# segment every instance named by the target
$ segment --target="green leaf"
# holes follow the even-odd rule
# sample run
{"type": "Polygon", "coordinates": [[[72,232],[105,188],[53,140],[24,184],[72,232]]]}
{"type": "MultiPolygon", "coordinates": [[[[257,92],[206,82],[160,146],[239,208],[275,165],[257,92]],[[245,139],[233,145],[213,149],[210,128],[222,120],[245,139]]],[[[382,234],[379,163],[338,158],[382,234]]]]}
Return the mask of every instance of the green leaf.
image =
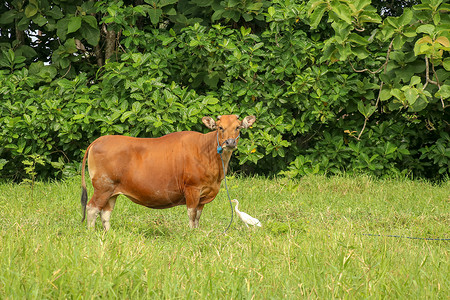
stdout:
{"type": "Polygon", "coordinates": [[[415,102],[418,97],[418,92],[416,88],[407,88],[405,92],[404,93],[405,97],[409,104],[410,105],[414,105],[415,102]]]}
{"type": "Polygon", "coordinates": [[[25,9],[25,15],[27,18],[31,18],[32,17],[38,12],[38,8],[34,5],[33,4],[29,4],[25,9]]]}
{"type": "Polygon", "coordinates": [[[385,101],[391,98],[392,94],[391,96],[391,90],[389,89],[383,89],[380,94],[380,99],[381,101],[385,101]]]}
{"type": "Polygon", "coordinates": [[[83,114],[79,114],[75,115],[72,119],[75,120],[81,119],[85,117],[85,115],[83,114]]]}
{"type": "MultiPolygon", "coordinates": [[[[251,3],[245,8],[249,11],[259,11],[263,5],[263,3],[261,2],[253,2],[255,3],[251,3]]],[[[242,1],[236,1],[239,3],[242,1]]]]}
{"type": "Polygon", "coordinates": [[[66,39],[68,23],[69,23],[69,19],[68,18],[64,18],[64,19],[59,20],[56,25],[57,31],[57,36],[64,41],[66,39]]]}
{"type": "Polygon", "coordinates": [[[402,32],[404,36],[409,37],[407,38],[414,37],[417,35],[417,34],[415,30],[410,27],[408,28],[407,28],[402,32]]]}
{"type": "Polygon", "coordinates": [[[17,14],[16,10],[12,9],[12,10],[7,11],[3,13],[0,17],[0,24],[7,24],[12,23],[15,19],[17,15],[17,14]]]}
{"type": "Polygon", "coordinates": [[[369,118],[376,110],[376,106],[373,106],[369,104],[368,105],[364,105],[364,103],[360,101],[359,103],[358,101],[358,110],[365,118],[369,118]]]}
{"type": "Polygon", "coordinates": [[[67,34],[74,32],[76,32],[81,26],[81,17],[73,17],[69,20],[67,30],[67,34]]]}
{"type": "Polygon", "coordinates": [[[440,89],[435,95],[435,97],[439,97],[441,96],[445,99],[450,98],[450,85],[446,84],[443,84],[440,89]]]}
{"type": "Polygon", "coordinates": [[[211,21],[214,22],[222,18],[222,14],[226,11],[223,9],[218,9],[220,10],[215,10],[215,11],[211,17],[211,21]]]}
{"type": "Polygon", "coordinates": [[[142,103],[138,102],[134,102],[132,105],[132,111],[137,114],[141,111],[142,105],[142,103]]]}
{"type": "Polygon", "coordinates": [[[20,45],[16,51],[16,52],[18,55],[22,55],[27,58],[35,58],[33,57],[37,56],[37,52],[31,47],[27,45],[20,45]]]}
{"type": "Polygon", "coordinates": [[[398,18],[394,17],[387,17],[384,21],[390,25],[395,28],[399,28],[400,27],[398,18]]]}
{"type": "Polygon", "coordinates": [[[395,145],[388,141],[385,146],[385,152],[384,154],[385,156],[393,153],[397,150],[397,147],[395,145]]]}
{"type": "Polygon", "coordinates": [[[8,160],[2,158],[1,160],[0,158],[0,170],[2,170],[4,166],[8,163],[8,160]]]}
{"type": "Polygon", "coordinates": [[[319,5],[310,16],[310,25],[312,29],[315,29],[317,27],[321,20],[326,9],[327,9],[327,4],[325,3],[323,3],[319,5]]]}
{"type": "Polygon", "coordinates": [[[176,16],[177,14],[177,13],[176,9],[172,7],[173,8],[168,9],[170,10],[165,11],[165,14],[169,16],[176,16]]]}
{"type": "MultiPolygon", "coordinates": [[[[256,44],[250,48],[252,52],[262,47],[264,44],[265,43],[261,42],[256,44]]],[[[233,43],[233,47],[230,48],[232,49],[236,49],[236,47],[233,43]]],[[[227,48],[229,48],[228,46],[227,48]]]]}
{"type": "Polygon", "coordinates": [[[58,20],[64,17],[64,15],[59,7],[55,5],[54,7],[53,5],[51,9],[46,11],[46,16],[50,17],[54,19],[58,20]]]}
{"type": "Polygon", "coordinates": [[[44,67],[44,63],[41,61],[36,61],[38,62],[33,62],[29,67],[29,73],[30,75],[34,75],[38,74],[43,67],[44,67]]]}
{"type": "Polygon", "coordinates": [[[355,33],[352,33],[348,36],[348,40],[354,43],[361,45],[365,45],[369,44],[368,40],[366,38],[359,35],[355,33]]]}
{"type": "Polygon", "coordinates": [[[70,39],[69,39],[64,43],[64,47],[66,52],[72,54],[77,52],[77,48],[75,42],[76,41],[72,38],[70,39]]]}
{"type": "Polygon", "coordinates": [[[149,10],[149,13],[150,19],[153,25],[155,25],[159,23],[160,18],[162,14],[162,10],[158,8],[153,8],[149,10]]]}
{"type": "Polygon", "coordinates": [[[346,41],[348,36],[349,36],[351,28],[351,26],[344,22],[334,22],[333,21],[332,26],[335,31],[335,38],[337,43],[342,44],[346,41]]]}
{"type": "Polygon", "coordinates": [[[161,7],[168,6],[166,5],[174,4],[178,2],[178,0],[160,0],[159,5],[161,7]]]}
{"type": "Polygon", "coordinates": [[[412,76],[411,79],[410,84],[411,86],[416,85],[420,83],[421,83],[421,81],[420,77],[416,76],[412,76]]]}
{"type": "Polygon", "coordinates": [[[218,99],[212,96],[207,96],[204,101],[206,103],[204,104],[212,105],[216,104],[220,101],[218,99]]]}
{"type": "Polygon", "coordinates": [[[425,96],[422,95],[418,97],[418,98],[413,105],[410,106],[408,110],[409,111],[417,112],[422,110],[427,107],[428,103],[425,96]]]}
{"type": "Polygon", "coordinates": [[[90,45],[95,46],[98,44],[100,37],[100,31],[98,28],[94,28],[83,24],[81,32],[82,37],[87,41],[90,45]]]}
{"type": "Polygon", "coordinates": [[[415,10],[431,10],[431,8],[429,4],[417,4],[419,5],[414,5],[413,8],[415,10]]]}
{"type": "Polygon", "coordinates": [[[403,36],[401,35],[396,35],[393,42],[393,46],[395,50],[399,50],[401,49],[405,42],[405,40],[403,36]]]}
{"type": "Polygon", "coordinates": [[[195,46],[199,45],[199,41],[198,40],[192,39],[189,44],[190,47],[197,47],[195,46]]]}
{"type": "Polygon", "coordinates": [[[450,4],[446,3],[442,3],[439,7],[438,11],[446,12],[450,12],[450,4]]]}
{"type": "Polygon", "coordinates": [[[401,90],[397,89],[391,89],[390,93],[399,100],[402,100],[403,97],[402,96],[403,94],[401,90]]]}
{"type": "Polygon", "coordinates": [[[25,16],[23,16],[23,17],[17,24],[17,29],[22,30],[27,30],[29,27],[30,19],[25,16]]]}
{"type": "Polygon", "coordinates": [[[157,128],[163,125],[162,121],[161,120],[157,120],[157,121],[153,123],[153,126],[157,128]]]}
{"type": "Polygon", "coordinates": [[[246,36],[251,33],[251,27],[247,28],[246,28],[243,26],[242,25],[240,29],[242,36],[246,36]]]}
{"type": "Polygon", "coordinates": [[[371,54],[365,47],[361,46],[357,47],[352,48],[352,53],[358,57],[358,59],[362,60],[370,56],[371,54]]]}
{"type": "Polygon", "coordinates": [[[443,62],[443,67],[446,69],[444,70],[450,71],[450,57],[448,57],[444,59],[443,62]]]}
{"type": "Polygon", "coordinates": [[[382,19],[376,12],[362,11],[358,18],[359,23],[368,23],[366,22],[375,23],[381,23],[382,19]]]}
{"type": "Polygon", "coordinates": [[[40,26],[44,26],[47,22],[47,19],[43,16],[40,14],[36,15],[35,16],[33,19],[33,22],[40,26]]]}
{"type": "Polygon", "coordinates": [[[434,34],[435,26],[431,24],[427,24],[419,26],[416,30],[417,33],[426,33],[431,36],[434,34]]]}
{"type": "Polygon", "coordinates": [[[126,121],[126,119],[130,117],[134,112],[130,111],[126,111],[128,112],[124,112],[120,118],[120,120],[122,123],[126,121]]]}
{"type": "Polygon", "coordinates": [[[341,2],[337,0],[333,0],[331,3],[331,8],[333,9],[329,12],[336,14],[339,18],[340,19],[344,21],[348,24],[351,24],[352,22],[351,11],[347,4],[341,2]]]}
{"type": "Polygon", "coordinates": [[[399,18],[399,24],[400,26],[404,26],[408,25],[411,21],[413,17],[413,13],[410,8],[405,8],[402,15],[399,18]]]}
{"type": "Polygon", "coordinates": [[[440,21],[441,21],[441,17],[439,13],[435,14],[433,17],[433,21],[434,25],[437,25],[435,26],[439,25],[440,21]]]}
{"type": "Polygon", "coordinates": [[[89,15],[87,16],[83,16],[83,19],[82,20],[93,28],[98,28],[98,26],[97,19],[93,16],[89,15]]]}

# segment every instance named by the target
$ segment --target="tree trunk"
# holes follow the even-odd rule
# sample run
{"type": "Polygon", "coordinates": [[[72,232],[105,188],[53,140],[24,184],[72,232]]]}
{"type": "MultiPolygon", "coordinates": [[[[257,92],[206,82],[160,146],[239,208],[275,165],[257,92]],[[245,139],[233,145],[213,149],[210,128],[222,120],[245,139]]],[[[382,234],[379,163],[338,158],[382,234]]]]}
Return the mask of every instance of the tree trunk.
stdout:
{"type": "Polygon", "coordinates": [[[106,39],[105,56],[105,60],[107,60],[111,58],[115,52],[116,44],[116,35],[115,31],[111,30],[107,30],[105,27],[106,31],[106,39]]]}
{"type": "Polygon", "coordinates": [[[25,35],[24,31],[18,29],[18,24],[17,26],[18,21],[16,19],[15,26],[15,36],[17,41],[19,41],[19,44],[16,46],[20,45],[24,45],[25,41],[25,35]]]}
{"type": "Polygon", "coordinates": [[[96,59],[97,61],[97,65],[100,67],[104,66],[103,65],[103,57],[102,52],[100,46],[100,41],[99,44],[96,45],[94,50],[95,52],[96,59]]]}

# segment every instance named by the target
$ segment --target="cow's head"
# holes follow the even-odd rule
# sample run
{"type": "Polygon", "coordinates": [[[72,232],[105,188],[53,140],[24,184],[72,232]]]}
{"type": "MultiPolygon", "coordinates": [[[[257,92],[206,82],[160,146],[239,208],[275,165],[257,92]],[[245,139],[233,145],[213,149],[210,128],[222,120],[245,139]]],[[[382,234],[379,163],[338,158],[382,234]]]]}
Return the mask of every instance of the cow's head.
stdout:
{"type": "Polygon", "coordinates": [[[210,117],[203,117],[202,121],[206,126],[212,130],[217,130],[218,143],[224,150],[229,151],[233,150],[237,147],[237,143],[240,133],[240,129],[250,127],[256,120],[255,116],[247,116],[240,122],[238,115],[225,115],[221,116],[218,116],[216,122],[210,117]]]}

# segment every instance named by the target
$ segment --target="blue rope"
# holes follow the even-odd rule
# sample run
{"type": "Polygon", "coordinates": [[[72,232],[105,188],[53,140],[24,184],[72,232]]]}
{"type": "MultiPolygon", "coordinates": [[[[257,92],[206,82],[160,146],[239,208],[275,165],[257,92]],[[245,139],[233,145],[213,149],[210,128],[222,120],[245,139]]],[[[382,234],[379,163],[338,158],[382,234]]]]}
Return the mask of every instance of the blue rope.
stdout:
{"type": "Polygon", "coordinates": [[[380,237],[388,237],[403,238],[419,240],[424,240],[441,241],[449,241],[450,239],[450,238],[431,238],[413,237],[408,236],[390,235],[372,234],[362,234],[363,236],[380,237]]]}
{"type": "Polygon", "coordinates": [[[231,211],[231,217],[230,222],[226,228],[223,232],[222,234],[224,234],[227,232],[231,225],[233,220],[233,214],[234,216],[233,209],[233,208],[230,195],[228,189],[227,185],[227,181],[225,172],[224,163],[222,158],[222,154],[220,153],[219,153],[222,163],[223,170],[224,174],[224,178],[225,186],[229,202],[231,211]]]}
{"type": "MultiPolygon", "coordinates": [[[[222,234],[225,234],[228,230],[230,227],[232,223],[234,214],[231,199],[227,185],[226,173],[225,172],[224,162],[222,156],[223,151],[223,147],[220,145],[218,137],[218,130],[217,133],[217,152],[220,156],[222,164],[223,169],[225,186],[229,202],[231,211],[231,217],[230,222],[222,234]]],[[[234,140],[236,141],[240,136],[240,132],[238,136],[234,140]]]]}

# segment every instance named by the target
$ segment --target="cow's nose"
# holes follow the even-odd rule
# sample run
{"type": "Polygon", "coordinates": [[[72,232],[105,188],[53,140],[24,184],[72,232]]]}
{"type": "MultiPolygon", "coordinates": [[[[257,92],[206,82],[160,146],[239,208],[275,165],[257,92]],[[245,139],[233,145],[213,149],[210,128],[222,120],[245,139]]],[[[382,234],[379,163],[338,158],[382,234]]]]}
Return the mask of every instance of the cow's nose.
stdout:
{"type": "Polygon", "coordinates": [[[236,146],[236,140],[234,139],[227,139],[225,142],[225,146],[228,147],[230,147],[235,148],[236,146]]]}

